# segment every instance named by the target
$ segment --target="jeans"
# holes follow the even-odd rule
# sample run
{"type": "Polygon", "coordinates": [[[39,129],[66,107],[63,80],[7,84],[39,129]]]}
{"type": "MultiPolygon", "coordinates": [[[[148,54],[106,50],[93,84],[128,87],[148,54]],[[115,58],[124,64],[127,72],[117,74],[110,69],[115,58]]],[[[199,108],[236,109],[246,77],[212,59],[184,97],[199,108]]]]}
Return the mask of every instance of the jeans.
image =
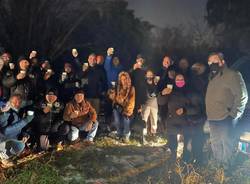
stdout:
{"type": "Polygon", "coordinates": [[[12,124],[6,127],[3,131],[3,133],[7,138],[12,139],[10,138],[16,139],[19,134],[20,134],[22,129],[28,124],[28,122],[24,120],[21,120],[19,121],[14,124],[12,124]]]}
{"type": "MultiPolygon", "coordinates": [[[[98,128],[98,124],[99,124],[97,121],[93,123],[92,128],[88,133],[86,139],[86,140],[93,141],[95,136],[96,136],[96,135],[98,128]]],[[[80,127],[79,128],[80,131],[85,131],[86,127],[86,124],[85,124],[80,127]]]]}
{"type": "Polygon", "coordinates": [[[215,159],[222,164],[227,163],[229,163],[230,159],[232,158],[234,146],[234,137],[232,133],[233,127],[233,120],[231,117],[225,118],[227,119],[216,121],[209,121],[210,133],[210,137],[211,145],[213,153],[215,159]]]}
{"type": "Polygon", "coordinates": [[[130,128],[131,118],[127,117],[126,117],[119,112],[115,109],[113,110],[114,120],[114,124],[117,130],[117,132],[118,136],[122,136],[126,138],[127,139],[129,139],[131,133],[130,132],[130,128]]]}

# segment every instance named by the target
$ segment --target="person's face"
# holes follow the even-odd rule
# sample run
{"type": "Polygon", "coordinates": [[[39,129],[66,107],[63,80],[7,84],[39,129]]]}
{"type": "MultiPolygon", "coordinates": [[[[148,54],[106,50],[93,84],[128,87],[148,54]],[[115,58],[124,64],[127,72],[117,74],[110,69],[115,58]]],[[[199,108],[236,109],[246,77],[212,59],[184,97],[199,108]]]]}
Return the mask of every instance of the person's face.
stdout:
{"type": "Polygon", "coordinates": [[[152,71],[147,71],[146,76],[146,78],[154,78],[154,75],[152,71]]]}
{"type": "Polygon", "coordinates": [[[180,74],[178,74],[175,79],[175,81],[184,81],[184,76],[180,74]]]}
{"type": "Polygon", "coordinates": [[[115,57],[113,60],[113,64],[114,66],[118,66],[120,63],[119,58],[115,57]]]}
{"type": "Polygon", "coordinates": [[[164,68],[168,68],[171,64],[171,59],[170,58],[166,56],[166,57],[163,58],[163,60],[162,64],[164,68]]]}
{"type": "Polygon", "coordinates": [[[189,66],[189,63],[187,59],[181,59],[179,63],[179,68],[185,70],[187,70],[189,66]]]}
{"type": "Polygon", "coordinates": [[[88,58],[88,62],[90,66],[94,66],[96,63],[96,56],[94,55],[90,55],[88,58]]]}
{"type": "Polygon", "coordinates": [[[27,70],[30,64],[29,64],[28,60],[22,60],[19,62],[19,66],[21,70],[27,70]]]}
{"type": "Polygon", "coordinates": [[[82,93],[78,93],[76,94],[75,94],[74,98],[77,103],[79,103],[83,102],[84,98],[84,94],[82,93]]]}
{"type": "Polygon", "coordinates": [[[22,101],[20,97],[16,96],[12,96],[14,97],[11,97],[10,102],[11,107],[16,108],[14,109],[19,109],[21,106],[22,101]]]}
{"type": "Polygon", "coordinates": [[[127,83],[127,79],[125,75],[122,75],[120,79],[121,83],[121,85],[125,87],[127,83]]]}
{"type": "Polygon", "coordinates": [[[154,79],[154,75],[152,71],[147,71],[146,74],[146,78],[148,83],[152,83],[153,79],[154,79]]]}
{"type": "Polygon", "coordinates": [[[50,65],[48,61],[44,61],[41,66],[42,68],[42,69],[46,70],[46,69],[50,68],[50,65]]]}
{"type": "Polygon", "coordinates": [[[96,57],[96,62],[98,65],[102,65],[104,63],[104,59],[102,55],[101,57],[100,55],[96,57]]]}
{"type": "Polygon", "coordinates": [[[175,83],[178,88],[181,88],[185,86],[185,80],[183,75],[179,74],[178,74],[175,79],[175,83]]]}
{"type": "Polygon", "coordinates": [[[57,96],[53,94],[47,94],[46,97],[47,102],[49,103],[53,103],[57,100],[57,96]]]}
{"type": "Polygon", "coordinates": [[[8,53],[3,53],[5,54],[1,54],[3,55],[1,56],[6,66],[10,61],[10,57],[8,53]]]}
{"type": "Polygon", "coordinates": [[[223,61],[225,60],[221,60],[218,55],[213,55],[209,57],[208,60],[208,65],[210,65],[214,63],[214,64],[218,64],[221,68],[223,66],[225,62],[223,61]]]}
{"type": "Polygon", "coordinates": [[[70,73],[72,72],[72,69],[70,65],[65,65],[64,67],[64,71],[69,74],[70,73]]]}
{"type": "Polygon", "coordinates": [[[141,58],[138,58],[136,61],[136,62],[138,66],[138,67],[142,67],[142,66],[144,62],[145,61],[141,58]]]}

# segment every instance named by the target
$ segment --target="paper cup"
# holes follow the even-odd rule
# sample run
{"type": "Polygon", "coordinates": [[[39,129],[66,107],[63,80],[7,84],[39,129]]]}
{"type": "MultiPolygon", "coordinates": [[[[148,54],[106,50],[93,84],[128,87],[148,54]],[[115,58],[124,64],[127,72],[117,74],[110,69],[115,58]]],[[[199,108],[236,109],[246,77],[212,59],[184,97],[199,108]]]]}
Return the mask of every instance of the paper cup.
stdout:
{"type": "Polygon", "coordinates": [[[111,84],[113,86],[117,85],[116,84],[116,82],[112,81],[111,84]]]}
{"type": "Polygon", "coordinates": [[[167,88],[172,89],[173,89],[173,85],[172,84],[168,84],[167,87],[167,88]]]}
{"type": "Polygon", "coordinates": [[[26,72],[27,71],[21,70],[20,73],[25,74],[26,72]]]}
{"type": "Polygon", "coordinates": [[[33,116],[34,115],[34,111],[27,111],[28,116],[33,116]]]}
{"type": "Polygon", "coordinates": [[[87,67],[90,65],[88,63],[84,63],[84,66],[87,67]]]}
{"type": "Polygon", "coordinates": [[[52,69],[48,69],[47,72],[50,73],[52,72],[52,69]]]}
{"type": "Polygon", "coordinates": [[[12,69],[13,69],[15,65],[13,64],[15,63],[9,63],[9,67],[12,69]]]}

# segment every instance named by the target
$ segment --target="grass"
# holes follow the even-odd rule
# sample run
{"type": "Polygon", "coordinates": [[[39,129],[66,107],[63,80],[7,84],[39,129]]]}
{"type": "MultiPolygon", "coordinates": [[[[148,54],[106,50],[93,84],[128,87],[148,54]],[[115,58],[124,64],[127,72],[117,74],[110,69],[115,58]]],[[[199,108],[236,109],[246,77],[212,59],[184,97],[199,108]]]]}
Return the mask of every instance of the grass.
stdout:
{"type": "Polygon", "coordinates": [[[67,147],[61,152],[53,152],[45,157],[28,163],[19,167],[6,170],[4,174],[7,180],[3,182],[0,181],[1,184],[57,184],[66,183],[71,184],[98,183],[95,181],[100,181],[99,183],[145,183],[149,184],[151,183],[162,184],[166,183],[197,184],[205,184],[209,183],[218,184],[250,184],[250,176],[249,172],[250,168],[250,161],[248,157],[239,156],[240,160],[237,161],[237,167],[234,167],[231,175],[226,174],[226,171],[219,167],[214,163],[210,163],[202,167],[196,167],[190,164],[186,164],[181,162],[175,165],[173,164],[169,165],[169,160],[161,162],[161,158],[156,158],[156,160],[147,160],[147,158],[151,158],[155,159],[154,152],[159,149],[148,146],[141,146],[137,141],[133,140],[127,145],[110,138],[106,137],[101,139],[97,139],[95,146],[86,147],[79,143],[67,147]],[[124,164],[119,162],[121,160],[130,162],[134,158],[138,158],[145,157],[145,162],[135,162],[132,168],[128,170],[123,170],[124,164]]]}
{"type": "Polygon", "coordinates": [[[8,180],[3,183],[6,184],[51,184],[51,183],[55,184],[59,184],[63,183],[63,181],[59,174],[59,172],[52,166],[48,164],[39,162],[40,161],[32,161],[32,162],[20,169],[16,170],[9,170],[7,174],[7,175],[11,175],[10,176],[8,180]]]}

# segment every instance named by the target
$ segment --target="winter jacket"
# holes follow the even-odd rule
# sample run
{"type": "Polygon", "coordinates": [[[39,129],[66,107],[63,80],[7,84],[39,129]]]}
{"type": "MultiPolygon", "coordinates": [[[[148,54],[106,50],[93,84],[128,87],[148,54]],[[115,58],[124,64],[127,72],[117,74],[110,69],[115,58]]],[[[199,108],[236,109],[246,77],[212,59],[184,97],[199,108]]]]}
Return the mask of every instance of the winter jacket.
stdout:
{"type": "Polygon", "coordinates": [[[97,118],[97,115],[95,110],[88,101],[83,101],[82,103],[78,104],[73,100],[71,102],[67,103],[67,104],[64,110],[64,114],[63,117],[64,121],[71,122],[71,124],[77,127],[80,127],[89,121],[96,122],[97,118]],[[73,119],[70,117],[73,112],[74,114],[74,111],[78,111],[79,112],[78,117],[73,119]]]}
{"type": "Polygon", "coordinates": [[[235,119],[240,118],[243,113],[248,100],[248,95],[245,83],[240,73],[230,69],[225,66],[222,71],[212,78],[210,78],[206,94],[206,109],[208,120],[212,120],[214,121],[219,120],[223,120],[230,116],[235,119]]]}
{"type": "Polygon", "coordinates": [[[35,105],[35,117],[32,123],[33,123],[33,125],[35,132],[43,134],[46,134],[54,131],[52,130],[53,126],[53,125],[58,124],[58,122],[62,121],[63,110],[64,106],[62,102],[56,101],[55,103],[51,104],[49,104],[45,101],[42,101],[35,105]],[[47,113],[44,113],[43,109],[48,105],[51,105],[51,111],[47,113]]]}

